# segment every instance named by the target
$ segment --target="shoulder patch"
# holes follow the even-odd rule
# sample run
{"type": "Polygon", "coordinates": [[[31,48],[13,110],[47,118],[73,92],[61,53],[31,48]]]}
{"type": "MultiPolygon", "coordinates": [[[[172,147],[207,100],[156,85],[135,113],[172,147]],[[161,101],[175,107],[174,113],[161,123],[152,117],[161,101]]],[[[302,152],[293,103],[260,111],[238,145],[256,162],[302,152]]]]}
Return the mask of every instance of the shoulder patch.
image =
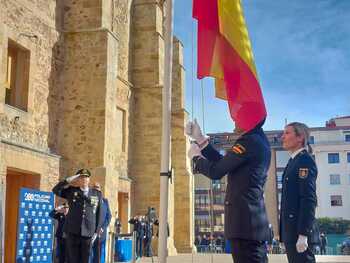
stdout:
{"type": "Polygon", "coordinates": [[[232,151],[237,154],[242,154],[246,152],[245,146],[244,148],[241,144],[238,143],[236,144],[232,147],[232,151]]]}
{"type": "Polygon", "coordinates": [[[309,169],[307,168],[300,168],[299,171],[299,178],[304,179],[306,179],[308,175],[309,169]]]}

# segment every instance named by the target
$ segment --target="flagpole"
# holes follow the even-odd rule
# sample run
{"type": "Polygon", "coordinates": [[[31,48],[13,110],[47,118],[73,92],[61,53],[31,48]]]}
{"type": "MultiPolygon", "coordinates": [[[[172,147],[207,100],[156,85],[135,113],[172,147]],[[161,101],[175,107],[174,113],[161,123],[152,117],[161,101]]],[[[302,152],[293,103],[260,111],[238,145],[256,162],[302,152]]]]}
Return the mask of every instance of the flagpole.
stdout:
{"type": "Polygon", "coordinates": [[[160,187],[160,205],[159,228],[159,234],[158,253],[159,263],[166,263],[167,259],[168,217],[168,196],[170,165],[170,140],[171,136],[170,132],[171,126],[171,99],[172,77],[172,64],[173,42],[173,0],[166,0],[165,22],[164,26],[165,30],[164,35],[164,78],[164,83],[162,97],[162,132],[161,155],[160,187]]]}

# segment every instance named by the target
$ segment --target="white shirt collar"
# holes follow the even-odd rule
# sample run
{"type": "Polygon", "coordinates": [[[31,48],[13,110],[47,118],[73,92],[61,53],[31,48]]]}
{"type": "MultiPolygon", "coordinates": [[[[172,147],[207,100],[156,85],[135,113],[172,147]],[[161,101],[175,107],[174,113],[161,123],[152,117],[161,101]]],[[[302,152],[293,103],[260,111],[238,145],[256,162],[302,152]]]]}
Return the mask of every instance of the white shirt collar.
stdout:
{"type": "Polygon", "coordinates": [[[304,150],[306,150],[306,148],[302,147],[304,148],[301,148],[297,150],[292,153],[290,153],[291,158],[294,159],[298,154],[304,150]]]}
{"type": "Polygon", "coordinates": [[[85,193],[83,194],[87,196],[89,191],[89,190],[88,186],[87,188],[84,188],[80,187],[80,189],[85,193]]]}

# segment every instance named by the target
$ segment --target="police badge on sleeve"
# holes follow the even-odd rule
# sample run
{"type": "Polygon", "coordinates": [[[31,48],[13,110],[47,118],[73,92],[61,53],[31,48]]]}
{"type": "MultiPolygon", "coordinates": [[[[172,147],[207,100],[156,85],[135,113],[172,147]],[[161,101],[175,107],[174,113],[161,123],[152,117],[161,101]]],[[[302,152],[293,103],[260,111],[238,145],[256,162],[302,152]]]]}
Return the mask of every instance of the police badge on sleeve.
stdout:
{"type": "Polygon", "coordinates": [[[306,179],[308,175],[309,171],[308,172],[308,168],[300,168],[299,171],[299,178],[304,179],[306,179]]]}

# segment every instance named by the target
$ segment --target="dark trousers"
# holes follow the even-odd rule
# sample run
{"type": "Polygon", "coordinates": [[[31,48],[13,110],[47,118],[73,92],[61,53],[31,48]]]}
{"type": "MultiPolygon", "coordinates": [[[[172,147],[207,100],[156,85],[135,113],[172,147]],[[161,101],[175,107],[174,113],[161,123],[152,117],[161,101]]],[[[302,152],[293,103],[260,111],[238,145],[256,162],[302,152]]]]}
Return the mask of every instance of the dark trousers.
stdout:
{"type": "Polygon", "coordinates": [[[288,260],[289,263],[314,263],[316,262],[314,254],[312,251],[312,250],[309,246],[306,251],[302,253],[298,253],[296,249],[296,244],[294,243],[290,244],[285,244],[286,251],[288,260]]]}
{"type": "Polygon", "coordinates": [[[138,257],[142,257],[143,255],[143,236],[139,235],[138,237],[137,235],[136,244],[136,254],[138,257]]]}
{"type": "Polygon", "coordinates": [[[321,255],[325,255],[326,253],[326,247],[325,246],[321,246],[320,250],[321,254],[321,255]]]}
{"type": "Polygon", "coordinates": [[[90,263],[100,263],[101,254],[100,251],[100,239],[98,238],[97,237],[92,246],[92,248],[90,256],[90,263]]]}
{"type": "Polygon", "coordinates": [[[144,255],[147,257],[152,257],[152,248],[151,246],[152,238],[146,237],[144,240],[144,255]]]}
{"type": "Polygon", "coordinates": [[[261,241],[248,240],[240,239],[231,239],[230,241],[231,243],[232,255],[234,262],[235,263],[266,263],[268,262],[267,253],[265,242],[261,241]]]}
{"type": "Polygon", "coordinates": [[[65,238],[59,237],[56,238],[57,242],[57,250],[58,262],[60,263],[64,263],[68,262],[67,259],[66,251],[65,238]]]}
{"type": "Polygon", "coordinates": [[[68,254],[68,262],[71,263],[89,263],[89,259],[91,247],[90,248],[91,241],[91,237],[84,237],[76,235],[70,234],[68,234],[66,240],[66,246],[68,254]]]}

